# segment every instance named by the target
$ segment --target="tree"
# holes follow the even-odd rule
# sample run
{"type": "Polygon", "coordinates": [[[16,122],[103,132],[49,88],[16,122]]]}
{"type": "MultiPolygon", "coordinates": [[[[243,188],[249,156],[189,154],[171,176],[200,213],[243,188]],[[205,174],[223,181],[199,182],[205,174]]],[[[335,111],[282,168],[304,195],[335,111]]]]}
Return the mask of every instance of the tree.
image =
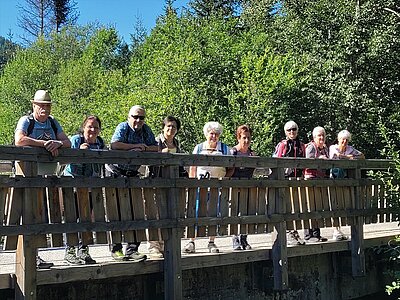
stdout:
{"type": "Polygon", "coordinates": [[[189,7],[191,7],[194,12],[194,15],[200,18],[206,18],[216,14],[223,16],[227,16],[227,17],[235,15],[235,14],[240,6],[242,0],[191,0],[189,3],[189,7]]]}
{"type": "Polygon", "coordinates": [[[59,32],[62,25],[71,24],[75,24],[76,21],[78,17],[78,13],[76,11],[76,3],[72,0],[52,0],[53,2],[54,19],[55,27],[56,32],[59,32]]]}

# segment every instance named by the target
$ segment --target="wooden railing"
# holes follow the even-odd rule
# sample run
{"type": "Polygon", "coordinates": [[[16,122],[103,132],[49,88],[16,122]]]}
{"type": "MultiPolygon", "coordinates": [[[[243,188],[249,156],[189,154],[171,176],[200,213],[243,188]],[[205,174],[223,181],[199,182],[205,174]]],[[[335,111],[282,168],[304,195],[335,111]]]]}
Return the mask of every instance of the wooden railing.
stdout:
{"type": "Polygon", "coordinates": [[[132,241],[134,233],[139,241],[165,240],[164,273],[165,271],[165,299],[182,299],[181,237],[228,235],[239,233],[254,234],[273,232],[272,258],[274,269],[274,288],[280,290],[288,288],[287,230],[309,228],[313,224],[323,227],[350,225],[353,276],[363,276],[365,272],[363,225],[367,223],[391,221],[391,209],[386,205],[385,192],[377,179],[360,177],[362,170],[387,169],[392,162],[385,160],[354,160],[350,161],[299,159],[279,159],[275,158],[193,155],[158,153],[143,153],[120,151],[97,151],[66,149],[56,158],[52,158],[44,149],[0,147],[0,160],[20,161],[24,164],[25,176],[0,176],[0,216],[5,218],[0,223],[0,235],[6,236],[5,249],[17,249],[17,261],[16,276],[21,298],[36,299],[36,252],[38,247],[63,246],[63,232],[69,244],[74,245],[78,243],[78,233],[82,234],[83,244],[108,244],[107,231],[113,242],[132,241]],[[35,176],[38,162],[58,161],[62,163],[127,163],[135,165],[163,166],[163,178],[97,178],[41,177],[35,176]],[[179,178],[178,166],[192,166],[204,165],[234,167],[245,166],[272,170],[272,176],[252,179],[195,179],[179,178]],[[284,167],[328,169],[334,167],[348,169],[349,179],[289,180],[284,178],[284,167]]]}

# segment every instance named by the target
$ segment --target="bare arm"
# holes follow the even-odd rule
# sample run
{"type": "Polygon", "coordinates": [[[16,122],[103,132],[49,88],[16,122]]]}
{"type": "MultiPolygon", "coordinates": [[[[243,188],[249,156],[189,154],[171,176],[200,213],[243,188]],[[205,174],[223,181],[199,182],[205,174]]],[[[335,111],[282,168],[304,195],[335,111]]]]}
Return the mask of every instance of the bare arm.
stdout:
{"type": "Polygon", "coordinates": [[[196,178],[197,168],[196,166],[190,166],[189,171],[189,177],[192,178],[196,178]]]}
{"type": "Polygon", "coordinates": [[[135,144],[125,143],[117,141],[110,144],[112,150],[125,150],[129,151],[131,150],[135,151],[152,152],[158,152],[158,145],[148,146],[142,143],[138,144],[135,144]]]}

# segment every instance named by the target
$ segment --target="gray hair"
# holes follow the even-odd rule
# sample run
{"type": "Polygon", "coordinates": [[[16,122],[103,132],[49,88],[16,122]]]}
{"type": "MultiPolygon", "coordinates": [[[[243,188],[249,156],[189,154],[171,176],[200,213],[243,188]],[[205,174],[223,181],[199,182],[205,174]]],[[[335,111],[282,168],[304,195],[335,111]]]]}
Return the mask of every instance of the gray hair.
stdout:
{"type": "Polygon", "coordinates": [[[284,126],[284,131],[286,132],[288,129],[295,128],[298,130],[298,125],[293,121],[288,121],[284,126]]]}
{"type": "Polygon", "coordinates": [[[343,130],[339,132],[338,135],[338,140],[341,139],[347,139],[350,143],[351,139],[351,133],[347,130],[343,130]]]}
{"type": "Polygon", "coordinates": [[[145,114],[145,108],[143,106],[139,105],[135,105],[131,107],[128,114],[128,119],[135,111],[139,110],[143,111],[145,114]]]}
{"type": "Polygon", "coordinates": [[[207,137],[208,134],[212,131],[213,131],[218,134],[221,135],[223,131],[223,127],[220,123],[212,121],[213,122],[208,122],[204,125],[203,130],[205,136],[207,137]]]}
{"type": "Polygon", "coordinates": [[[323,133],[324,135],[325,136],[326,136],[326,132],[324,128],[320,126],[318,126],[314,128],[312,134],[313,138],[318,137],[316,136],[320,133],[323,133]]]}

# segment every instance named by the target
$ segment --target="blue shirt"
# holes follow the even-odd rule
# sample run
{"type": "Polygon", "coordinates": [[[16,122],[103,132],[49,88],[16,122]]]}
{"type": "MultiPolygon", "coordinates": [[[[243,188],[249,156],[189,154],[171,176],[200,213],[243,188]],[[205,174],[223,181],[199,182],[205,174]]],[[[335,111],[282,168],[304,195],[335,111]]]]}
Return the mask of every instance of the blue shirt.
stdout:
{"type": "MultiPolygon", "coordinates": [[[[157,146],[158,144],[155,139],[153,132],[147,124],[143,124],[141,130],[136,131],[130,127],[129,122],[121,122],[116,128],[110,143],[119,142],[130,144],[144,144],[148,146],[157,146]]],[[[124,170],[130,170],[135,171],[141,166],[131,165],[118,165],[116,166],[124,170]]]]}
{"type": "MultiPolygon", "coordinates": [[[[44,123],[40,122],[35,119],[34,126],[32,131],[29,135],[29,137],[39,140],[56,140],[57,138],[55,133],[51,125],[51,122],[48,117],[47,119],[44,123]]],[[[16,130],[22,130],[26,135],[27,133],[30,122],[29,119],[29,116],[24,116],[19,119],[19,120],[17,124],[16,130]]],[[[57,128],[57,134],[58,134],[64,131],[63,130],[61,126],[57,120],[53,118],[55,124],[57,128]]]]}
{"type": "MultiPolygon", "coordinates": [[[[64,176],[83,177],[81,176],[88,177],[100,177],[103,164],[68,164],[64,171],[64,176]]],[[[82,135],[76,134],[70,138],[71,142],[71,148],[79,149],[83,139],[82,135]]],[[[104,149],[104,143],[97,137],[95,143],[89,144],[89,149],[97,150],[104,149]]]]}

